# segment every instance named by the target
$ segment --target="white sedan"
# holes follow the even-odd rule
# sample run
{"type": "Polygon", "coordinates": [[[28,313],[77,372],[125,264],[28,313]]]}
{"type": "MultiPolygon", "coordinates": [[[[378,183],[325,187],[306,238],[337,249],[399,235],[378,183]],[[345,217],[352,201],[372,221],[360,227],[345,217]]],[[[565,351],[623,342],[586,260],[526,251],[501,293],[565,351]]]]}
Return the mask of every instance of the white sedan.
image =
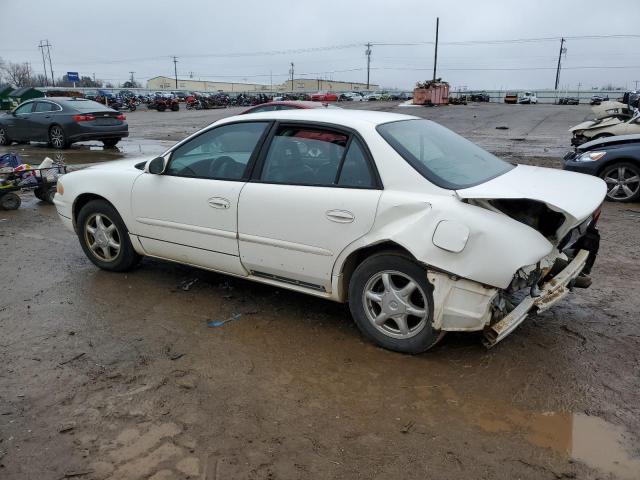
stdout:
{"type": "Polygon", "coordinates": [[[191,265],[349,304],[353,318],[364,335],[384,348],[416,354],[430,348],[448,331],[484,331],[485,345],[493,346],[522,322],[530,311],[543,311],[560,300],[574,287],[586,287],[592,282],[588,275],[598,249],[599,237],[596,224],[607,187],[600,178],[565,171],[509,164],[436,123],[411,116],[367,111],[322,109],[269,112],[236,116],[218,121],[170,148],[164,155],[145,161],[117,161],[94,166],[63,176],[54,201],[63,223],[76,232],[86,256],[98,267],[113,271],[128,271],[145,256],[191,265]]]}

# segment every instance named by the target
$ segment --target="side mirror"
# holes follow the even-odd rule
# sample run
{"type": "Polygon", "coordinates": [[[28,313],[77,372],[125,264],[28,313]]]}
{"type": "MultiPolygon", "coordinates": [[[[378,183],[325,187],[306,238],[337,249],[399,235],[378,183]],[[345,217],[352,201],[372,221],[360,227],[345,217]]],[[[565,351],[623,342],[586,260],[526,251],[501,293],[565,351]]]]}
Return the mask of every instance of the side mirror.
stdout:
{"type": "Polygon", "coordinates": [[[146,164],[145,168],[145,172],[158,175],[164,172],[165,165],[165,161],[164,157],[160,156],[151,160],[146,164]]]}

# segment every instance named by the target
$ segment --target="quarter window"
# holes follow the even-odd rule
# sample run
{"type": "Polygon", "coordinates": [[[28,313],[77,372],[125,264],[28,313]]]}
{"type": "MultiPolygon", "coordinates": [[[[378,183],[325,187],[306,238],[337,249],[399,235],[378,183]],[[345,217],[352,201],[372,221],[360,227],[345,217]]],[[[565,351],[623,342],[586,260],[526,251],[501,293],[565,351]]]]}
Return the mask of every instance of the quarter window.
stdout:
{"type": "Polygon", "coordinates": [[[351,143],[345,157],[338,181],[338,185],[348,187],[353,187],[370,188],[374,187],[374,183],[373,176],[362,146],[358,140],[354,138],[351,143]]]}
{"type": "Polygon", "coordinates": [[[268,125],[266,122],[244,122],[235,124],[225,125],[210,130],[194,138],[173,151],[165,174],[178,176],[230,180],[239,180],[243,178],[250,159],[268,125]]]}

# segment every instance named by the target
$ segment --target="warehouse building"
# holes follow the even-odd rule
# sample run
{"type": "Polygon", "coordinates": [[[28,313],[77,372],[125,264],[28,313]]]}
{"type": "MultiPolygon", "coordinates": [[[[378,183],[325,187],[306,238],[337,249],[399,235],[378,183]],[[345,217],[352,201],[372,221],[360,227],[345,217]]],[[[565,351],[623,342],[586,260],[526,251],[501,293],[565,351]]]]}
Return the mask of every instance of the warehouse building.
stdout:
{"type": "MultiPolygon", "coordinates": [[[[147,89],[154,91],[176,91],[174,90],[208,92],[223,91],[228,93],[241,92],[251,93],[268,92],[313,92],[326,90],[333,91],[350,91],[367,90],[366,83],[338,81],[323,79],[300,78],[273,85],[266,84],[235,82],[227,82],[187,79],[177,79],[178,86],[176,89],[176,79],[159,75],[147,81],[147,89]]],[[[369,84],[369,90],[379,90],[379,85],[369,84]]]]}

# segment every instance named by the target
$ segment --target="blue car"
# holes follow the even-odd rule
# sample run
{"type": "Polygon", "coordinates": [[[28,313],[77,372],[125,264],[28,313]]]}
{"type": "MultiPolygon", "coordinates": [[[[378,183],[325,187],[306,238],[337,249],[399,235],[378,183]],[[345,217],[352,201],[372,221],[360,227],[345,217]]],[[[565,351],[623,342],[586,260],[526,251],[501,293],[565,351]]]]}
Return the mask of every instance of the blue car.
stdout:
{"type": "Polygon", "coordinates": [[[604,137],[583,144],[564,155],[564,169],[601,177],[607,183],[607,200],[619,202],[634,202],[640,200],[640,134],[604,137]]]}

